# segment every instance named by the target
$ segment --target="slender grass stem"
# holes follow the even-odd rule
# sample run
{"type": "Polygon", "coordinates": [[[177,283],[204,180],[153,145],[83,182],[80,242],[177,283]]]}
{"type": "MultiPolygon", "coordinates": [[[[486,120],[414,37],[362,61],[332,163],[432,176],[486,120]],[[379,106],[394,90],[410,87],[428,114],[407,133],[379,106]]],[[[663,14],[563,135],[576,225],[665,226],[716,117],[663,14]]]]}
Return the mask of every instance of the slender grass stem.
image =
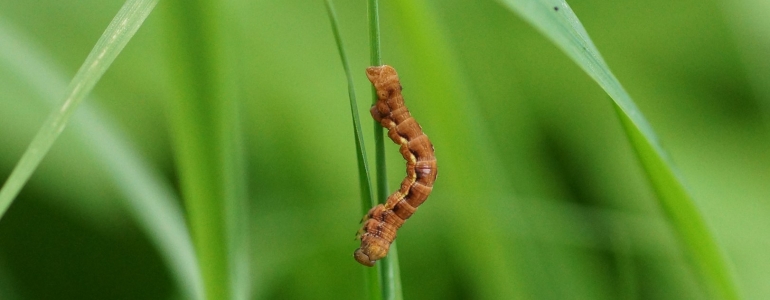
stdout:
{"type": "Polygon", "coordinates": [[[374,204],[374,197],[372,191],[367,156],[363,139],[362,129],[358,110],[354,84],[352,74],[339,30],[337,18],[333,5],[330,0],[325,0],[326,5],[335,39],[337,44],[342,64],[346,75],[351,111],[351,116],[353,121],[354,133],[354,137],[358,159],[359,176],[361,192],[363,213],[366,213],[374,204]]]}
{"type": "Polygon", "coordinates": [[[613,106],[630,142],[650,182],[658,197],[659,204],[668,217],[694,268],[699,274],[704,285],[723,299],[742,299],[741,293],[736,282],[735,274],[720,244],[716,240],[708,223],[694,199],[682,175],[661,144],[651,125],[607,65],[578,18],[567,3],[563,1],[554,6],[554,2],[543,0],[518,1],[514,0],[498,0],[504,5],[530,23],[558,46],[600,86],[613,99],[613,106]]]}
{"type": "MultiPolygon", "coordinates": [[[[396,241],[394,241],[390,248],[389,255],[383,259],[378,264],[380,267],[383,299],[402,299],[399,267],[398,266],[396,241]]],[[[383,129],[379,124],[375,123],[374,125],[377,174],[377,198],[379,203],[385,203],[389,191],[387,181],[384,147],[384,136],[383,129]]],[[[379,12],[379,4],[378,0],[369,0],[368,5],[370,50],[370,59],[371,65],[376,66],[382,65],[380,41],[379,12]]],[[[377,101],[376,91],[372,86],[372,92],[373,104],[377,101]]]]}
{"type": "MultiPolygon", "coordinates": [[[[163,177],[158,167],[153,165],[137,151],[135,146],[115,124],[109,115],[89,102],[101,102],[92,95],[79,108],[78,115],[69,122],[68,127],[72,130],[122,195],[119,200],[135,223],[141,228],[157,248],[160,255],[164,260],[169,270],[169,274],[177,283],[180,295],[186,299],[202,300],[203,294],[202,281],[191,238],[178,197],[169,180],[163,177]]],[[[53,61],[46,52],[25,40],[21,32],[17,32],[6,23],[0,22],[0,64],[7,63],[17,76],[32,87],[46,107],[54,107],[61,91],[66,90],[69,78],[64,72],[48,62],[53,61]]]]}
{"type": "Polygon", "coordinates": [[[70,118],[78,106],[92,90],[109,67],[133,36],[156,5],[159,0],[129,0],[124,5],[106,29],[80,68],[67,89],[67,95],[59,109],[51,113],[33,139],[0,191],[0,219],[4,215],[12,202],[26,183],[66,126],[70,118]]]}
{"type": "MultiPolygon", "coordinates": [[[[366,152],[363,139],[362,128],[358,111],[355,91],[352,74],[340,33],[336,14],[331,0],[325,0],[326,7],[342,64],[346,75],[354,132],[354,138],[356,147],[360,189],[362,205],[362,213],[365,214],[376,204],[374,198],[366,152]]],[[[373,300],[381,299],[381,295],[380,282],[378,268],[365,268],[366,291],[368,299],[373,300]]]]}
{"type": "MultiPolygon", "coordinates": [[[[377,66],[382,64],[381,54],[380,39],[379,14],[379,0],[369,0],[368,3],[369,32],[370,48],[370,65],[377,66]]],[[[376,102],[376,96],[374,100],[376,102]]]]}

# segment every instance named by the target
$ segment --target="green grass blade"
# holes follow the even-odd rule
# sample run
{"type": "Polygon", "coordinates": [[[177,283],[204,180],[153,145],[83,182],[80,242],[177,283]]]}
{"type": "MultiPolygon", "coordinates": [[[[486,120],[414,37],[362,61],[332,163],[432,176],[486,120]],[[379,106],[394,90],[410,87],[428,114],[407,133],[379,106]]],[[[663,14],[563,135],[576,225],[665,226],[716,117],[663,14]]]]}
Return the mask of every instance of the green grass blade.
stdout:
{"type": "Polygon", "coordinates": [[[365,208],[374,206],[374,199],[370,179],[368,162],[365,148],[360,119],[358,112],[357,103],[352,74],[349,65],[347,57],[338,28],[337,17],[332,4],[330,0],[325,0],[327,10],[336,42],[347,80],[352,120],[353,120],[354,138],[356,146],[359,176],[362,201],[363,213],[367,213],[369,209],[365,208]]]}
{"type": "Polygon", "coordinates": [[[643,162],[644,167],[658,196],[660,203],[681,239],[692,261],[701,275],[708,283],[709,287],[723,299],[740,299],[739,293],[734,281],[734,276],[726,261],[725,255],[715,240],[697,206],[683,185],[679,184],[672,184],[681,182],[677,173],[667,161],[657,156],[654,148],[649,141],[636,128],[629,117],[621,112],[619,108],[615,106],[624,127],[638,155],[643,162]]]}
{"type": "Polygon", "coordinates": [[[198,258],[201,267],[207,299],[241,299],[250,297],[248,250],[247,236],[249,212],[246,206],[246,182],[243,171],[238,93],[238,56],[235,52],[239,27],[231,12],[235,9],[232,1],[178,1],[168,1],[168,6],[164,6],[169,22],[169,44],[175,92],[170,101],[171,124],[175,138],[173,142],[179,170],[180,182],[198,258]]]}
{"type": "MultiPolygon", "coordinates": [[[[379,0],[369,0],[368,3],[369,36],[370,44],[370,64],[373,66],[377,66],[382,65],[381,52],[380,40],[379,11],[379,0]]],[[[376,96],[374,100],[376,102],[376,96]]]]}
{"type": "Polygon", "coordinates": [[[388,256],[382,259],[381,270],[381,278],[383,289],[382,298],[388,300],[399,300],[403,299],[403,296],[398,259],[397,242],[395,241],[391,244],[388,256]]]}
{"type": "MultiPolygon", "coordinates": [[[[362,206],[362,213],[365,214],[375,205],[369,170],[368,161],[364,144],[362,129],[360,119],[358,112],[356,96],[353,82],[353,78],[339,29],[336,13],[331,0],[325,0],[327,10],[340,57],[347,80],[349,98],[353,123],[355,145],[356,145],[357,160],[362,206]]],[[[377,268],[365,268],[366,288],[368,299],[376,300],[381,298],[379,273],[377,268]]]]}
{"type": "Polygon", "coordinates": [[[69,85],[66,96],[60,109],[51,113],[42,126],[17,164],[0,191],[0,219],[4,215],[8,208],[63,130],[77,107],[90,92],[117,56],[136,32],[159,0],[128,0],[109,25],[98,41],[69,85]]]}
{"type": "MultiPolygon", "coordinates": [[[[403,299],[401,288],[400,273],[398,263],[396,242],[394,241],[387,257],[381,260],[378,264],[380,268],[383,299],[403,299]]],[[[379,203],[385,203],[387,199],[389,191],[387,181],[384,145],[384,136],[383,129],[380,124],[374,123],[374,131],[377,172],[377,198],[379,203]]],[[[371,65],[376,66],[382,65],[380,41],[379,10],[379,0],[368,0],[368,6],[370,49],[370,61],[371,65]]],[[[373,104],[377,101],[376,92],[372,86],[372,94],[373,104]]]]}
{"type": "Polygon", "coordinates": [[[709,287],[714,288],[723,299],[738,299],[740,296],[725,256],[715,240],[702,215],[686,188],[682,177],[662,147],[648,122],[606,64],[573,11],[565,1],[537,0],[499,0],[503,5],[519,15],[548,37],[595,80],[613,100],[618,114],[630,140],[638,155],[657,194],[661,205],[671,221],[691,259],[709,287]]]}
{"type": "MultiPolygon", "coordinates": [[[[131,144],[100,111],[84,102],[77,115],[69,123],[69,128],[75,132],[99,161],[122,194],[123,205],[156,246],[169,268],[179,287],[180,293],[188,299],[202,299],[202,282],[189,233],[187,229],[182,211],[173,189],[167,180],[163,178],[160,171],[154,168],[138,154],[131,144]]],[[[64,73],[51,66],[50,61],[41,51],[21,38],[22,34],[16,32],[6,24],[0,22],[0,61],[4,61],[14,73],[27,82],[39,95],[39,99],[50,100],[43,104],[53,107],[56,97],[67,88],[64,73]]]]}
{"type": "Polygon", "coordinates": [[[92,123],[95,127],[83,136],[92,147],[96,157],[101,159],[106,169],[110,170],[117,187],[126,196],[123,205],[136,222],[148,235],[166,261],[182,292],[188,299],[203,299],[203,288],[201,275],[189,231],[185,222],[183,211],[172,188],[158,170],[151,169],[147,162],[140,156],[104,122],[97,122],[97,118],[89,110],[83,123],[92,123]]]}

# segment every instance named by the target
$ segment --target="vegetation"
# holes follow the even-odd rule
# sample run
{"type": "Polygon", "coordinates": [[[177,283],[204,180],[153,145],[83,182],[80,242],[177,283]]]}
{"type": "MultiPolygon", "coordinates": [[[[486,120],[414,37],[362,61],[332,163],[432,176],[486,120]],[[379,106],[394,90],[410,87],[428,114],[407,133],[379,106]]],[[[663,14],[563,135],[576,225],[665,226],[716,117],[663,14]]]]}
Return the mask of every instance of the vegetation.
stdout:
{"type": "Polygon", "coordinates": [[[369,1],[333,1],[332,11],[321,1],[102,1],[8,1],[0,3],[0,175],[10,178],[0,190],[0,299],[378,299],[586,299],[761,299],[770,296],[767,223],[770,218],[770,163],[768,66],[769,22],[761,15],[770,5],[758,0],[701,2],[656,0],[642,2],[521,0],[477,1],[398,0],[379,3],[380,53],[371,53],[369,1]],[[440,171],[432,196],[399,232],[396,267],[371,272],[352,260],[362,207],[373,196],[391,193],[403,177],[403,162],[394,144],[384,143],[387,166],[377,159],[369,109],[371,91],[363,69],[378,59],[398,69],[408,106],[434,144],[440,171]],[[371,191],[356,156],[374,166],[371,191]],[[351,96],[356,94],[360,125],[351,127],[351,96]],[[360,156],[353,128],[359,129],[368,156],[360,156]],[[382,285],[373,283],[389,273],[396,277],[382,285]],[[329,20],[333,10],[338,31],[335,36],[329,20]]]}

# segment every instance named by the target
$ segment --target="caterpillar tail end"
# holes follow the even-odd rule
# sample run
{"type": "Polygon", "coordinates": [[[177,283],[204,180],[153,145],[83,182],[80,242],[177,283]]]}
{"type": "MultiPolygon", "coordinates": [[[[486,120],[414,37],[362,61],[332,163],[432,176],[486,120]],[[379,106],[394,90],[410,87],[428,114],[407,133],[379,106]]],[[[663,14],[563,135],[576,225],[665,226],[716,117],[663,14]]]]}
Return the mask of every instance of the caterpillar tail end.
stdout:
{"type": "Polygon", "coordinates": [[[370,267],[374,266],[374,265],[376,261],[375,260],[371,260],[368,255],[365,254],[361,248],[358,248],[354,253],[354,257],[357,261],[363,265],[370,267]]]}

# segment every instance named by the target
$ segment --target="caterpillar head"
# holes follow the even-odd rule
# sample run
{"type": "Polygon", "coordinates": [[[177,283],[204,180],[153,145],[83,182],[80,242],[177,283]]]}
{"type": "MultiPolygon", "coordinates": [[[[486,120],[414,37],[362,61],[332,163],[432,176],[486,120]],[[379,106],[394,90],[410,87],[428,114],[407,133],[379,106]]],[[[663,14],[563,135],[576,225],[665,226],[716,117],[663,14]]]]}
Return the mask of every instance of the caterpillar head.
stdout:
{"type": "Polygon", "coordinates": [[[375,263],[375,261],[370,259],[368,255],[364,253],[364,251],[360,248],[354,252],[354,258],[360,263],[366,266],[372,267],[375,263]]]}
{"type": "Polygon", "coordinates": [[[364,265],[369,267],[374,266],[375,262],[383,258],[387,255],[389,248],[390,242],[384,240],[380,238],[369,235],[365,232],[362,237],[362,243],[361,247],[357,249],[354,253],[354,258],[360,263],[364,265]]]}

